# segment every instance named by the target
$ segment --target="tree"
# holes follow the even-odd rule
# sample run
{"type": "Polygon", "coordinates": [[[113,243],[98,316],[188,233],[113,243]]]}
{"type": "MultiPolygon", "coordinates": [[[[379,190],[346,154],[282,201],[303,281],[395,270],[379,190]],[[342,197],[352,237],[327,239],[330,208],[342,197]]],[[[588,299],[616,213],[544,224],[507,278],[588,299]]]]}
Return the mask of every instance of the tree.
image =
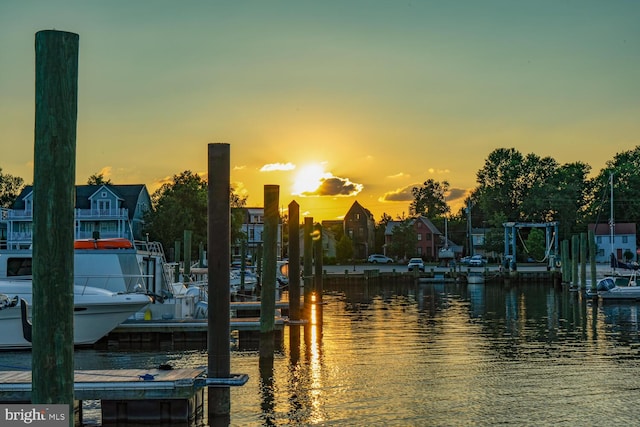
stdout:
{"type": "Polygon", "coordinates": [[[445,196],[449,189],[449,184],[446,180],[441,183],[428,178],[421,187],[412,187],[412,194],[414,199],[410,205],[410,215],[422,215],[432,220],[439,216],[442,216],[448,213],[450,209],[446,203],[445,196]]]}
{"type": "Polygon", "coordinates": [[[105,180],[104,175],[103,173],[97,173],[99,174],[94,174],[89,177],[87,181],[88,186],[89,185],[102,185],[106,184],[108,185],[112,184],[111,180],[109,179],[105,180]]]}
{"type": "Polygon", "coordinates": [[[339,263],[345,263],[350,259],[352,259],[354,253],[353,246],[352,242],[347,235],[343,233],[342,238],[337,242],[336,247],[336,258],[339,263]]]}
{"type": "MultiPolygon", "coordinates": [[[[152,208],[145,216],[145,229],[153,239],[159,241],[165,248],[173,247],[174,243],[183,239],[185,230],[192,230],[192,257],[197,256],[198,244],[207,242],[208,198],[208,186],[206,180],[188,170],[173,176],[171,182],[164,184],[152,194],[152,208]]],[[[230,191],[231,216],[231,231],[232,239],[242,235],[241,227],[245,216],[243,209],[234,209],[245,206],[247,200],[230,191]]]]}
{"type": "Polygon", "coordinates": [[[541,230],[537,228],[530,229],[530,231],[526,241],[524,245],[524,249],[525,253],[532,258],[537,261],[542,261],[545,257],[546,250],[545,235],[541,230]]]}
{"type": "Polygon", "coordinates": [[[640,223],[640,198],[637,190],[640,186],[640,145],[634,149],[616,154],[612,160],[606,162],[606,166],[593,180],[593,201],[589,210],[591,214],[590,218],[594,222],[599,213],[600,222],[608,222],[611,199],[611,174],[613,174],[613,200],[614,220],[619,223],[626,222],[640,223]]]}
{"type": "Polygon", "coordinates": [[[386,252],[383,249],[386,242],[385,235],[387,225],[392,219],[390,215],[383,213],[379,222],[375,225],[374,236],[375,247],[371,253],[382,253],[386,252]]]}
{"type": "Polygon", "coordinates": [[[417,236],[413,226],[414,220],[410,218],[407,218],[397,223],[392,230],[392,238],[389,249],[390,254],[398,258],[408,258],[414,256],[416,251],[416,246],[417,236]]]}
{"type": "Polygon", "coordinates": [[[22,178],[13,176],[9,174],[2,174],[2,168],[0,168],[0,207],[7,208],[11,208],[13,205],[20,192],[24,186],[24,181],[22,178]]]}

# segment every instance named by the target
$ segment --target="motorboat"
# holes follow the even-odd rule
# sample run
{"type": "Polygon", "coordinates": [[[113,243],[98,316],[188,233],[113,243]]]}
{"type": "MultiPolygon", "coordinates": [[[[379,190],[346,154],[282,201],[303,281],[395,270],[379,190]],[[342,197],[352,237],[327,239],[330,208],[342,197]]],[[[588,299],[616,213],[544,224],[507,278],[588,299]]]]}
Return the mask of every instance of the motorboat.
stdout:
{"type": "Polygon", "coordinates": [[[467,283],[470,284],[482,284],[485,282],[485,278],[484,273],[483,271],[470,271],[472,270],[468,271],[466,275],[467,283]]]}
{"type": "Polygon", "coordinates": [[[599,279],[597,282],[595,290],[591,289],[587,289],[586,293],[587,297],[597,297],[606,300],[640,300],[640,286],[637,285],[636,278],[636,272],[634,271],[632,275],[627,277],[621,276],[609,276],[599,279]]]}
{"type": "MultiPolygon", "coordinates": [[[[145,294],[137,293],[120,293],[93,287],[74,286],[74,345],[78,346],[91,345],[110,332],[127,319],[142,310],[150,304],[151,298],[145,294]]],[[[22,310],[19,303],[21,301],[32,308],[33,304],[32,280],[0,280],[0,328],[3,332],[0,336],[0,350],[26,349],[31,348],[31,342],[26,339],[23,329],[23,319],[22,310]]]]}

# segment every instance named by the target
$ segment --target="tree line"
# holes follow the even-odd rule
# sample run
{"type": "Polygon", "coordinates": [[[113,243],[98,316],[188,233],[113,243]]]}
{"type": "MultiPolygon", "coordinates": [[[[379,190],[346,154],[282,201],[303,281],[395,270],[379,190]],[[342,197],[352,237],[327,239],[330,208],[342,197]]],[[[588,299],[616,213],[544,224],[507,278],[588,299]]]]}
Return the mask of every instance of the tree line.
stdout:
{"type": "MultiPolygon", "coordinates": [[[[499,148],[490,153],[481,169],[476,172],[476,187],[469,192],[459,212],[452,212],[447,197],[451,187],[448,182],[428,179],[411,190],[413,198],[408,207],[409,216],[395,217],[397,221],[406,222],[419,215],[427,217],[442,231],[446,217],[449,239],[459,244],[468,240],[468,227],[488,229],[485,250],[503,252],[503,223],[511,221],[541,223],[559,221],[559,240],[568,239],[571,235],[586,231],[588,223],[607,223],[609,219],[610,181],[613,175],[613,204],[616,222],[640,223],[640,199],[635,192],[640,186],[640,145],[633,149],[616,154],[597,175],[590,177],[592,167],[582,162],[561,164],[551,157],[541,157],[532,153],[524,154],[513,148],[499,148]]],[[[194,242],[207,242],[207,181],[196,174],[187,170],[174,176],[151,195],[152,207],[145,219],[147,234],[167,247],[171,247],[176,240],[181,240],[184,230],[192,230],[194,242]]],[[[22,178],[3,173],[0,167],[0,207],[10,208],[24,186],[22,178]]],[[[246,197],[241,197],[231,189],[230,198],[232,209],[232,243],[243,238],[242,227],[246,197]]],[[[384,229],[392,217],[384,212],[376,226],[376,248],[370,252],[381,252],[384,241],[384,229]]],[[[406,252],[412,238],[407,226],[397,227],[397,246],[391,251],[406,252]]],[[[348,241],[339,232],[337,238],[342,256],[349,256],[348,241]]],[[[87,184],[111,184],[100,174],[94,174],[88,178],[87,184]]]]}

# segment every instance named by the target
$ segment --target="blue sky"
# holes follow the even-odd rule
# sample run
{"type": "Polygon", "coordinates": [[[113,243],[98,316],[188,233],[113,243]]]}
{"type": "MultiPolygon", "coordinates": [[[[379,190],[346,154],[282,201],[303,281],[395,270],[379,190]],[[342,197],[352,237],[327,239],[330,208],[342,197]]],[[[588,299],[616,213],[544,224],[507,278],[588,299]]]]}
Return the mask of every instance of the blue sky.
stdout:
{"type": "Polygon", "coordinates": [[[102,172],[115,183],[145,183],[152,191],[173,175],[188,170],[206,174],[207,143],[224,142],[231,144],[233,188],[248,196],[249,206],[261,206],[264,184],[279,184],[282,207],[295,199],[300,205],[301,213],[319,219],[335,219],[344,214],[355,200],[372,211],[377,221],[384,212],[394,217],[408,212],[410,187],[431,178],[451,183],[453,207],[470,188],[489,153],[498,148],[515,148],[521,152],[553,157],[560,163],[584,161],[597,173],[616,153],[640,146],[640,25],[640,2],[631,1],[408,1],[255,1],[233,2],[199,1],[4,1],[0,3],[0,133],[3,173],[21,176],[30,184],[33,174],[34,73],[34,39],[37,31],[51,28],[80,34],[77,181],[82,184],[93,173],[102,172]]]}

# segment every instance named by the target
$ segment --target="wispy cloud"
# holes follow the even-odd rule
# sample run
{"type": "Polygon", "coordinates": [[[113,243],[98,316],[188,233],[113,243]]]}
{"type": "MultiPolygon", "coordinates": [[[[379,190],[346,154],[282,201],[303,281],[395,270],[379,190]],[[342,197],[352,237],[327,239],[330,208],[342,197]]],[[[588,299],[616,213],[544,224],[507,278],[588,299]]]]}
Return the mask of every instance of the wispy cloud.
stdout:
{"type": "Polygon", "coordinates": [[[389,175],[386,177],[392,179],[409,178],[410,176],[410,175],[403,172],[399,172],[399,173],[393,175],[389,175]]]}
{"type": "Polygon", "coordinates": [[[263,165],[259,172],[287,171],[289,171],[295,169],[296,167],[295,165],[289,162],[287,163],[275,163],[267,164],[263,165]]]}

